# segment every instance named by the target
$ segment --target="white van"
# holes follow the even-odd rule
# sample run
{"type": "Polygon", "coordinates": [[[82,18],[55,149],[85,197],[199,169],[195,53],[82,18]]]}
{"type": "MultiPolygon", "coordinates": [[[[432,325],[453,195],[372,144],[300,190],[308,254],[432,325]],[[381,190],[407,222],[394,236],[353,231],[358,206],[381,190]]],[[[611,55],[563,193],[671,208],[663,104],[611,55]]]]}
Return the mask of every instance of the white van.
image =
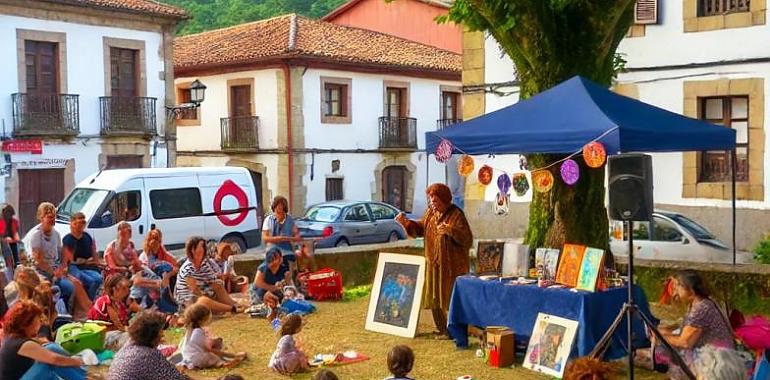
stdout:
{"type": "MultiPolygon", "coordinates": [[[[183,167],[170,168],[104,170],[90,176],[77,185],[58,207],[55,228],[63,238],[70,231],[69,220],[74,213],[83,212],[87,219],[87,232],[95,239],[98,251],[103,251],[117,235],[117,223],[126,220],[132,227],[132,240],[139,250],[142,246],[148,231],[156,228],[161,230],[165,247],[170,250],[182,248],[189,236],[201,236],[208,240],[226,241],[238,244],[242,250],[259,245],[261,236],[260,207],[253,182],[248,169],[236,167],[183,167]]],[[[23,242],[28,246],[28,236],[24,237],[23,242]]]]}

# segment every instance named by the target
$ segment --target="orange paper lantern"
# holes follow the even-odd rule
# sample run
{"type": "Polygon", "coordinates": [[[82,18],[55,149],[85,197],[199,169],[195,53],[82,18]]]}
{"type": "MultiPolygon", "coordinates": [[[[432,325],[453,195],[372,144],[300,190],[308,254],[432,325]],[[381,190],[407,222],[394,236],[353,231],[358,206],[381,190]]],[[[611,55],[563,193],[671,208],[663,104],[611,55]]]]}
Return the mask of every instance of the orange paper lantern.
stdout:
{"type": "Polygon", "coordinates": [[[533,188],[538,192],[543,193],[550,191],[552,187],[554,182],[554,178],[552,173],[548,170],[538,170],[532,173],[533,188]]]}
{"type": "Polygon", "coordinates": [[[606,160],[606,151],[602,143],[598,142],[592,142],[585,145],[583,149],[583,157],[585,162],[589,167],[594,168],[598,168],[602,166],[606,160]]]}
{"type": "Polygon", "coordinates": [[[461,176],[466,177],[473,172],[474,166],[474,161],[472,157],[468,155],[462,155],[458,161],[458,172],[461,176]]]}

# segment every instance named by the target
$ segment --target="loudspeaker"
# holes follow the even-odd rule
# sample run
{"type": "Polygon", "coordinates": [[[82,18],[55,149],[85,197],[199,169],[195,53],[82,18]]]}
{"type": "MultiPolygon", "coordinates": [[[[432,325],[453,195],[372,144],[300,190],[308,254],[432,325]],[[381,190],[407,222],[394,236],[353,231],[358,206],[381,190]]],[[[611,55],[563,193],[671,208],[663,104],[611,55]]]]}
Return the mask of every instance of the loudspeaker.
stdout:
{"type": "Polygon", "coordinates": [[[643,154],[623,154],[609,157],[609,213],[611,219],[625,221],[648,221],[652,218],[653,206],[653,192],[652,161],[651,156],[643,154]]]}

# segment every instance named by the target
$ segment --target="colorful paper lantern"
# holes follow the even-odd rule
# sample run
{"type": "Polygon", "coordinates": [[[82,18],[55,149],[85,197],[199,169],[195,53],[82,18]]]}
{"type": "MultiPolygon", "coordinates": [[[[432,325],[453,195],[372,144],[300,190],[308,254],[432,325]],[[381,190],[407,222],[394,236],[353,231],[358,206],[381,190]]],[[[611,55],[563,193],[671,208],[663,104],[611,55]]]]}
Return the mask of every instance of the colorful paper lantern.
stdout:
{"type": "Polygon", "coordinates": [[[583,155],[586,165],[592,168],[598,168],[602,166],[606,160],[606,151],[602,143],[598,142],[592,142],[585,145],[583,149],[583,155]]]}
{"type": "Polygon", "coordinates": [[[508,173],[504,173],[499,176],[497,180],[497,184],[498,188],[501,193],[506,194],[510,191],[511,185],[511,178],[506,174],[508,173]]]}
{"type": "Polygon", "coordinates": [[[446,163],[451,158],[453,149],[451,142],[443,138],[437,147],[435,154],[436,160],[441,163],[446,163]]]}
{"type": "Polygon", "coordinates": [[[524,196],[529,189],[530,188],[527,177],[524,173],[517,173],[513,175],[513,188],[517,196],[521,197],[524,196]]]}
{"type": "Polygon", "coordinates": [[[474,161],[472,157],[468,155],[463,155],[458,161],[458,172],[461,176],[466,177],[473,172],[474,166],[474,161]]]}
{"type": "Polygon", "coordinates": [[[495,215],[507,215],[509,211],[509,195],[506,193],[498,192],[496,196],[496,201],[494,205],[495,215]]]}
{"type": "Polygon", "coordinates": [[[552,187],[554,182],[554,178],[552,173],[548,170],[539,170],[532,173],[532,177],[534,189],[538,192],[543,193],[550,191],[552,187]]]}
{"type": "Polygon", "coordinates": [[[493,170],[490,166],[486,165],[484,165],[479,169],[478,174],[478,181],[485,186],[490,184],[492,180],[493,174],[493,170]]]}
{"type": "Polygon", "coordinates": [[[572,159],[566,159],[562,164],[560,170],[561,176],[563,181],[568,185],[574,185],[578,181],[579,177],[579,167],[576,161],[572,159]]]}

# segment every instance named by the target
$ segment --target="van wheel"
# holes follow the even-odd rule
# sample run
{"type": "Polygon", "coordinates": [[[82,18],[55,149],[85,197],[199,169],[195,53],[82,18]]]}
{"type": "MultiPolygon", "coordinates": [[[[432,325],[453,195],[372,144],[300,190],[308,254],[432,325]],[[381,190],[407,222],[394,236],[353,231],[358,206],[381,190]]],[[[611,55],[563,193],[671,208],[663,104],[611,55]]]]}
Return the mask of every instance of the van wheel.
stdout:
{"type": "Polygon", "coordinates": [[[336,243],[335,247],[345,247],[349,246],[349,243],[346,238],[342,238],[336,243]]]}
{"type": "Polygon", "coordinates": [[[389,236],[388,241],[389,242],[395,242],[399,240],[399,236],[396,231],[392,231],[389,236]]]}
{"type": "Polygon", "coordinates": [[[245,253],[247,249],[246,243],[242,237],[235,235],[230,235],[223,238],[222,241],[231,244],[236,244],[238,247],[240,251],[239,253],[245,253]]]}

